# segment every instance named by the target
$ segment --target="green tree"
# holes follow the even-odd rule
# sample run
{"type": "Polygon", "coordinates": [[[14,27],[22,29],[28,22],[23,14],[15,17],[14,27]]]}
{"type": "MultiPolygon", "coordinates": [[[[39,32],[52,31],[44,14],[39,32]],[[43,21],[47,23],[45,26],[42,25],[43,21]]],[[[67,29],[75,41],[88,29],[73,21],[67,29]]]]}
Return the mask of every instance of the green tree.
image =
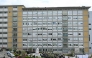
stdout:
{"type": "Polygon", "coordinates": [[[29,47],[28,51],[33,52],[31,47],[30,49],[29,47]]]}

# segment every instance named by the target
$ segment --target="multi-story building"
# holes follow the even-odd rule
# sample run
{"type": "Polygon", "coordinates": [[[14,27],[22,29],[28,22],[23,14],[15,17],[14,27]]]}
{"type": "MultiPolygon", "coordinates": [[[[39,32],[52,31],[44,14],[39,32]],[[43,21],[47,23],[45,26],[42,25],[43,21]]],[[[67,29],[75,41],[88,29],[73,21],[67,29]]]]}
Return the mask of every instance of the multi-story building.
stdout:
{"type": "Polygon", "coordinates": [[[92,11],[89,11],[89,52],[92,53],[92,38],[91,40],[92,36],[92,11]]]}
{"type": "Polygon", "coordinates": [[[80,52],[83,52],[83,49],[85,53],[89,53],[89,37],[88,16],[88,10],[90,7],[83,6],[81,7],[37,7],[27,8],[22,5],[6,5],[2,6],[4,5],[0,6],[0,21],[1,19],[0,25],[1,27],[0,32],[0,46],[3,47],[14,48],[23,49],[27,49],[32,48],[34,50],[38,47],[41,52],[47,51],[48,52],[54,52],[67,53],[72,50],[76,50],[74,49],[76,48],[80,49],[80,52]]]}

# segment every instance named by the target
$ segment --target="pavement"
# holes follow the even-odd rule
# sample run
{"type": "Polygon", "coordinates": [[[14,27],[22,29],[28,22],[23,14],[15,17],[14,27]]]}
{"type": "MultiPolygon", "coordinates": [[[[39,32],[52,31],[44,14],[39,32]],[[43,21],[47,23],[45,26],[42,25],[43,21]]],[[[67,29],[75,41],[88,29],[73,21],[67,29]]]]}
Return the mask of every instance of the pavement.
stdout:
{"type": "Polygon", "coordinates": [[[0,58],[3,58],[5,55],[5,58],[11,58],[7,56],[6,51],[0,51],[0,58]]]}

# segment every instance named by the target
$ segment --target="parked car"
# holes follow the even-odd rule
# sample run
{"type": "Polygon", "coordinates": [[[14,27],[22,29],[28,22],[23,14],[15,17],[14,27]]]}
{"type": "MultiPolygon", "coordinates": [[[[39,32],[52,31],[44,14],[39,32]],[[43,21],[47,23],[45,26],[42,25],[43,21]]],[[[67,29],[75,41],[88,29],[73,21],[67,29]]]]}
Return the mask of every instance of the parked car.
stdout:
{"type": "Polygon", "coordinates": [[[15,57],[15,55],[9,51],[7,51],[7,55],[10,57],[15,57]]]}

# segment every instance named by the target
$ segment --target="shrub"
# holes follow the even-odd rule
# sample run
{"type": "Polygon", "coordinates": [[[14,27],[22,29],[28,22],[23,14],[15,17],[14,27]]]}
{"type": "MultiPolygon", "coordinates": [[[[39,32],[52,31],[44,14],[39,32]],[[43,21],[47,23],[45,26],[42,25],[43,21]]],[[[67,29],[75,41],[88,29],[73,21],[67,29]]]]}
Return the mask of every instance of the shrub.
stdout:
{"type": "Polygon", "coordinates": [[[28,56],[24,57],[27,58],[31,58],[28,56]]]}

